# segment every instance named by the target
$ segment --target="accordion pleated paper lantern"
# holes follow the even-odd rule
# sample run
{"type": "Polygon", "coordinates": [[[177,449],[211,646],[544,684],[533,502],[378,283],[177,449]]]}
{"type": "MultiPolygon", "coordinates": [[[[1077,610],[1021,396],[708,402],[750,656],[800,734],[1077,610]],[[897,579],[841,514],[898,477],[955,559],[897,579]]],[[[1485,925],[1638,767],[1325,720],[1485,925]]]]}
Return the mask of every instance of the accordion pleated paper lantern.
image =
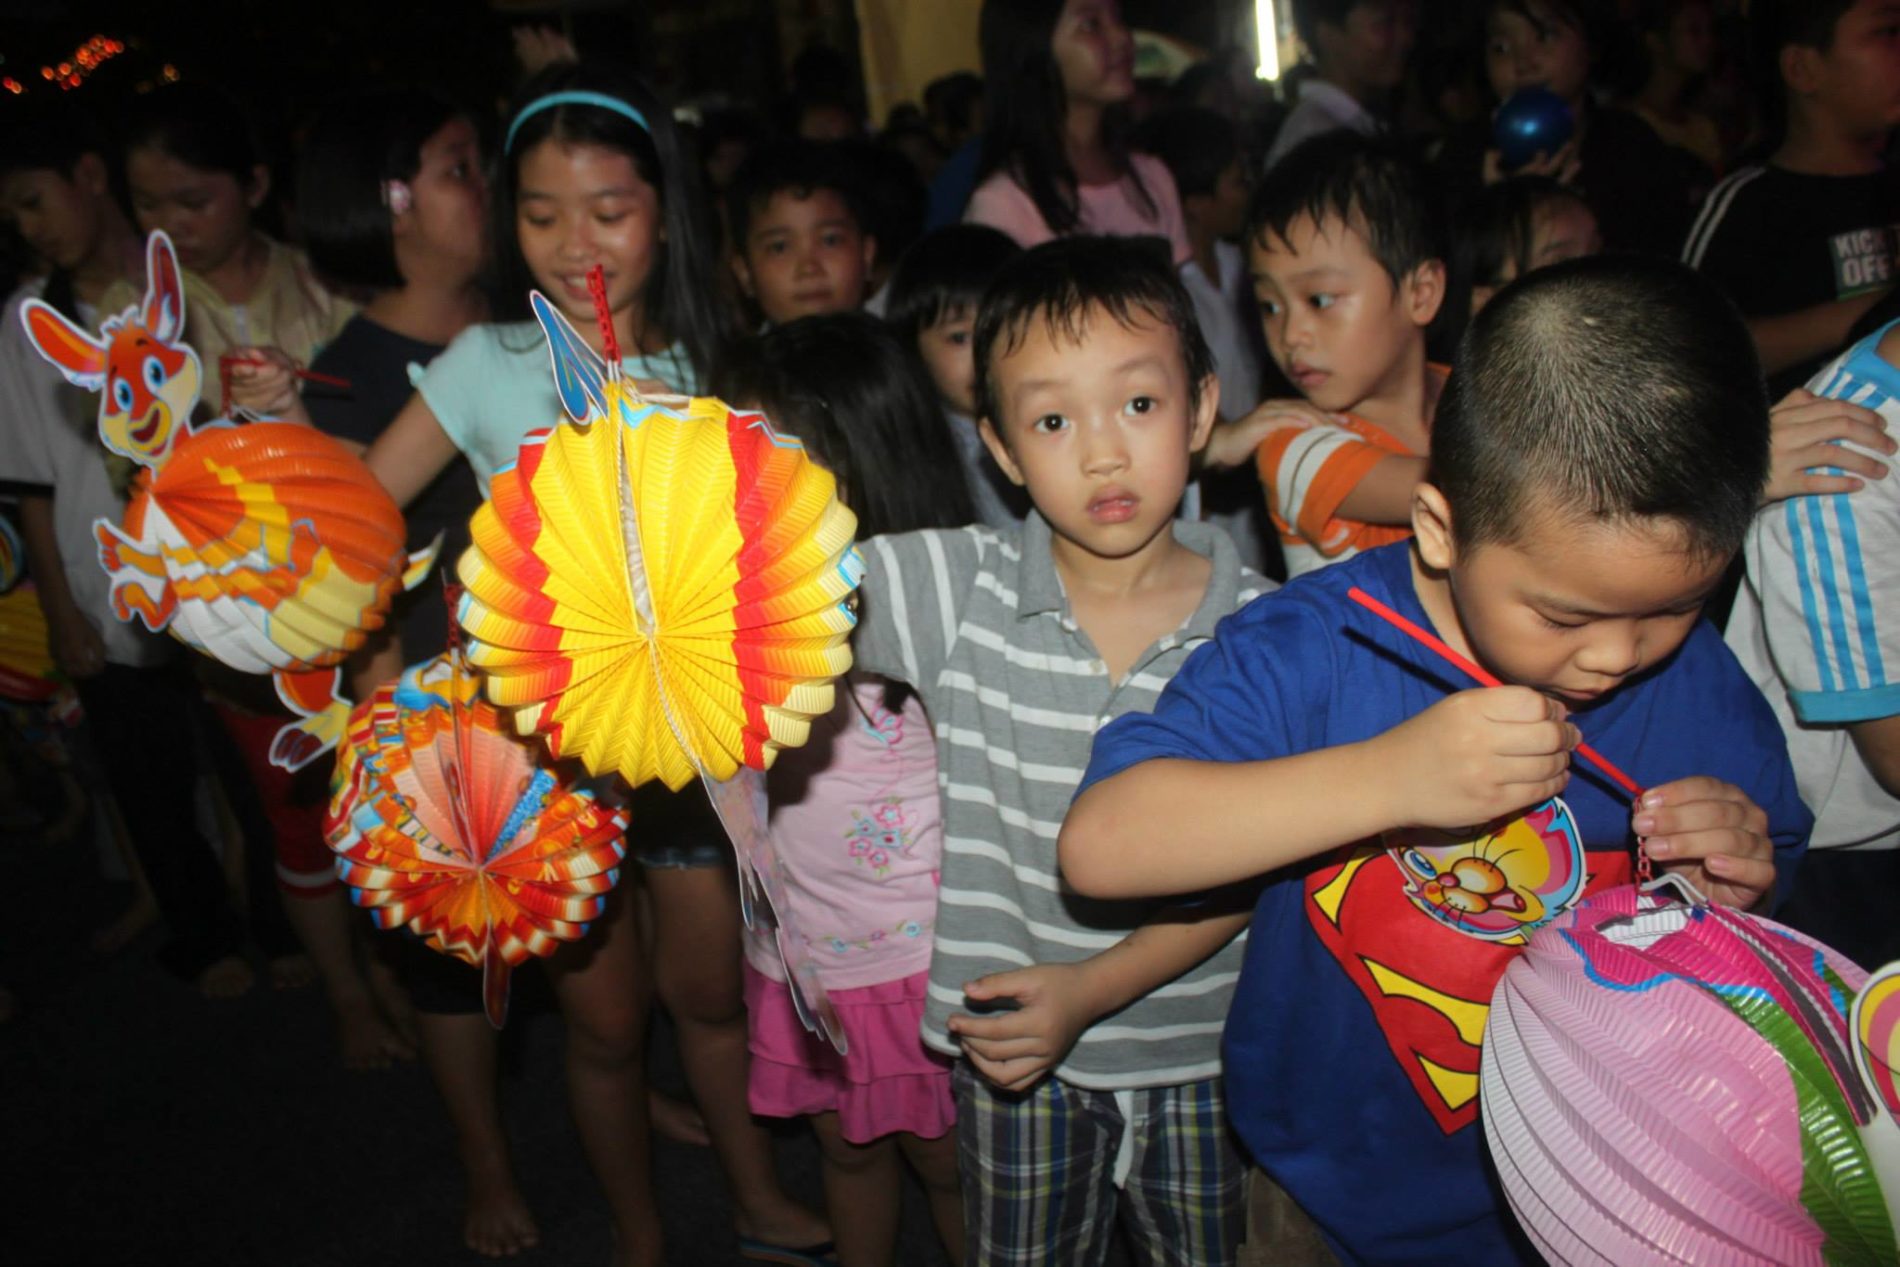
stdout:
{"type": "Polygon", "coordinates": [[[841,1035],[783,901],[785,865],[770,845],[761,775],[781,749],[805,743],[813,719],[831,712],[835,680],[851,666],[852,598],[864,569],[853,541],[856,519],[838,499],[834,478],[762,417],[709,398],[642,397],[621,381],[603,286],[594,279],[608,357],[594,354],[541,294],[530,299],[548,341],[557,391],[573,423],[528,434],[514,464],[495,473],[458,569],[465,590],[456,612],[489,700],[511,711],[519,732],[541,736],[556,757],[575,757],[594,774],[618,774],[634,787],[654,779],[675,790],[702,781],[739,854],[747,925],[754,926],[758,898],[770,904],[779,921],[776,938],[802,1016],[842,1047],[841,1035]]]}
{"type": "Polygon", "coordinates": [[[1900,964],[1872,979],[1846,958],[1772,921],[1625,885],[1597,895],[1537,933],[1504,975],[1492,1002],[1482,1050],[1480,1103],[1488,1144],[1511,1208],[1540,1251],[1553,1263],[1621,1267],[1668,1263],[1716,1265],[1892,1264],[1900,1260],[1900,1132],[1892,1065],[1900,1022],[1900,964]]]}
{"type": "MultiPolygon", "coordinates": [[[[706,398],[639,399],[613,391],[592,364],[580,363],[589,378],[578,415],[589,422],[530,434],[515,464],[495,474],[459,569],[465,589],[458,616],[469,637],[469,660],[486,674],[488,698],[512,710],[522,732],[541,734],[557,756],[576,756],[594,773],[618,772],[635,786],[655,778],[677,790],[699,774],[723,781],[742,767],[765,770],[780,748],[804,743],[812,718],[831,711],[834,679],[850,668],[851,595],[863,571],[853,544],[855,518],[837,499],[833,478],[761,417],[706,398]]],[[[552,339],[579,341],[538,294],[534,300],[552,339]]]]}
{"type": "Polygon", "coordinates": [[[48,627],[36,593],[31,585],[18,585],[0,595],[0,697],[24,703],[45,703],[61,692],[61,678],[50,651],[48,627]]]}
{"type": "Polygon", "coordinates": [[[183,342],[184,298],[170,242],[161,232],[148,242],[148,289],[143,303],[107,320],[97,338],[36,299],[23,305],[22,317],[34,346],[72,382],[101,393],[99,430],[108,449],[140,465],[122,523],[101,519],[94,528],[118,617],[164,631],[239,671],[276,674],[281,698],[306,719],[279,736],[272,759],[294,770],[337,743],[349,709],[335,694],[340,680],[331,670],[383,623],[394,593],[421,580],[434,552],[406,553],[402,515],[359,458],[338,442],[311,428],[284,422],[190,424],[203,378],[196,353],[183,342]]]}
{"type": "Polygon", "coordinates": [[[603,910],[624,853],[625,816],[571,783],[575,767],[557,768],[536,743],[516,736],[498,709],[481,698],[476,677],[453,652],[407,670],[355,709],[339,756],[326,823],[326,839],[337,855],[339,875],[382,929],[406,925],[436,949],[483,969],[485,1008],[497,1027],[505,1020],[510,970],[532,956],[549,954],[565,942],[578,940],[603,910]]]}

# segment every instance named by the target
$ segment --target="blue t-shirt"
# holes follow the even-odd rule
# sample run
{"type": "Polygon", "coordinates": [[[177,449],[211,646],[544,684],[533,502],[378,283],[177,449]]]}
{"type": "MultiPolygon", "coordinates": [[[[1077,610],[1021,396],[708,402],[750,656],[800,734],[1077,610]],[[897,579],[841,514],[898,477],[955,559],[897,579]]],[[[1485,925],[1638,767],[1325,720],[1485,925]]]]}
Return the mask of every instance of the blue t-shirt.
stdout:
{"type": "MultiPolygon", "coordinates": [[[[485,497],[492,474],[516,461],[522,438],[532,431],[552,427],[567,419],[556,391],[548,347],[538,325],[528,322],[472,326],[430,363],[417,388],[445,432],[473,467],[485,497]]],[[[623,372],[629,378],[658,379],[682,394],[698,394],[701,385],[683,346],[677,343],[662,352],[622,359],[623,372]]]]}
{"type": "MultiPolygon", "coordinates": [[[[1269,880],[1256,909],[1222,1048],[1230,1114],[1253,1157],[1316,1219],[1346,1262],[1479,1264],[1535,1262],[1492,1181],[1477,1122],[1478,1048],[1494,985],[1518,948],[1450,927],[1448,917],[1497,930],[1553,892],[1520,859],[1558,854],[1475,845],[1474,856],[1495,859],[1510,886],[1483,915],[1433,917],[1421,892],[1442,898],[1457,885],[1412,887],[1394,855],[1373,841],[1288,869],[1269,880]]],[[[1150,714],[1126,714],[1099,733],[1082,787],[1154,757],[1238,762],[1274,759],[1372,738],[1472,682],[1346,596],[1355,584],[1424,627],[1431,625],[1412,588],[1409,543],[1397,543],[1305,576],[1222,621],[1215,639],[1190,657],[1150,714]]],[[[1803,849],[1811,819],[1798,798],[1782,734],[1766,703],[1708,623],[1701,621],[1675,655],[1574,719],[1591,745],[1647,787],[1701,774],[1736,784],[1767,812],[1784,883],[1803,849]]],[[[1583,893],[1624,882],[1631,874],[1630,801],[1585,763],[1577,763],[1563,796],[1581,836],[1583,893]]],[[[1503,843],[1550,824],[1534,811],[1483,841],[1503,843]]],[[[1456,836],[1432,833],[1407,843],[1443,845],[1456,836]]]]}

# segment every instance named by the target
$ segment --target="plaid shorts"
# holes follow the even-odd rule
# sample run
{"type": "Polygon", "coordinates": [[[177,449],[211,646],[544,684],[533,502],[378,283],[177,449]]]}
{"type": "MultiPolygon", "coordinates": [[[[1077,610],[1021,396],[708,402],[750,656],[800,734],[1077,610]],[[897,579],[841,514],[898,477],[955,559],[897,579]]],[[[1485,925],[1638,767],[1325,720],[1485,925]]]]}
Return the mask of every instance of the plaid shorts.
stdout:
{"type": "Polygon", "coordinates": [[[1243,1182],[1246,1170],[1227,1122],[1220,1079],[1122,1092],[1086,1090],[1048,1077],[1024,1094],[998,1091],[960,1060],[953,1073],[969,1263],[976,1266],[1046,1264],[1052,1267],[1094,1267],[1104,1261],[1117,1221],[1122,1222],[1136,1262],[1171,1267],[1225,1267],[1234,1263],[1243,1225],[1243,1182]]]}

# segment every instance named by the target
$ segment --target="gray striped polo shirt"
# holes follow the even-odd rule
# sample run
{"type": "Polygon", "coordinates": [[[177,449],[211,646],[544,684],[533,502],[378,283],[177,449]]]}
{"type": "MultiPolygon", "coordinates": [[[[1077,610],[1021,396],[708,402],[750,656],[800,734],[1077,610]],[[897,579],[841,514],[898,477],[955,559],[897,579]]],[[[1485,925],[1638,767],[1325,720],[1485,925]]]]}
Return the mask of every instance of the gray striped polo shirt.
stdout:
{"type": "MultiPolygon", "coordinates": [[[[1148,710],[1191,651],[1212,638],[1218,620],[1274,586],[1242,566],[1226,533],[1211,524],[1176,522],[1177,539],[1213,564],[1208,591],[1186,624],[1143,651],[1122,683],[1113,683],[1090,640],[1073,621],[1051,554],[1051,529],[1033,511],[1020,527],[931,530],[874,538],[862,545],[867,568],[854,644],[857,667],[915,685],[935,726],[943,804],[944,847],[939,908],[923,1035],[931,1048],[957,1054],[945,1022],[965,1006],[962,985],[983,975],[1041,963],[1072,962],[1093,956],[1121,941],[1162,906],[1159,902],[1086,899],[1067,889],[1057,874],[1057,833],[1086,767],[1094,733],[1124,711],[1148,710]]],[[[1087,1029],[1056,1073],[1066,1081],[1099,1091],[1171,1085],[1218,1075],[1220,1035],[1241,962],[1243,935],[1208,961],[1087,1029]]]]}

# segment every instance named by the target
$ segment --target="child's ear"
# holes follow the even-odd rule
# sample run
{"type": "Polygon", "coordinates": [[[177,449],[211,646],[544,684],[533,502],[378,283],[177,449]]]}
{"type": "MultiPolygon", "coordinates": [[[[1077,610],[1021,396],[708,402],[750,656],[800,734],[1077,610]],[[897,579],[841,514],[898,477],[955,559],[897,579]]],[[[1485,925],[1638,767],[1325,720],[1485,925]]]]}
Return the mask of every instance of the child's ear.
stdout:
{"type": "Polygon", "coordinates": [[[1450,570],[1456,558],[1452,513],[1443,493],[1433,484],[1421,481],[1414,488],[1411,514],[1414,536],[1421,560],[1434,571],[1442,572],[1450,570]]]}
{"type": "Polygon", "coordinates": [[[1200,382],[1190,434],[1189,453],[1200,453],[1208,443],[1213,427],[1218,420],[1220,389],[1218,375],[1211,373],[1200,382]]]}
{"type": "Polygon", "coordinates": [[[979,435],[999,467],[1014,484],[1020,487],[1025,485],[1025,479],[1007,446],[1001,439],[989,418],[985,417],[978,420],[979,435]]]}
{"type": "Polygon", "coordinates": [[[1417,326],[1422,328],[1431,324],[1444,300],[1446,288],[1446,270],[1443,261],[1433,259],[1420,264],[1406,280],[1401,296],[1408,318],[1417,326]]]}
{"type": "Polygon", "coordinates": [[[872,271],[877,253],[877,239],[869,233],[864,233],[862,239],[862,263],[867,279],[872,271]]]}
{"type": "Polygon", "coordinates": [[[260,208],[264,203],[271,189],[271,177],[269,167],[260,163],[253,168],[250,185],[245,194],[248,206],[254,210],[260,208]]]}
{"type": "Polygon", "coordinates": [[[1780,73],[1790,92],[1802,96],[1811,95],[1817,88],[1820,75],[1819,61],[1821,53],[1816,49],[1796,43],[1783,46],[1778,60],[1780,73]]]}
{"type": "Polygon", "coordinates": [[[747,298],[756,299],[756,294],[749,265],[743,253],[734,253],[731,257],[731,266],[739,288],[747,298]]]}

